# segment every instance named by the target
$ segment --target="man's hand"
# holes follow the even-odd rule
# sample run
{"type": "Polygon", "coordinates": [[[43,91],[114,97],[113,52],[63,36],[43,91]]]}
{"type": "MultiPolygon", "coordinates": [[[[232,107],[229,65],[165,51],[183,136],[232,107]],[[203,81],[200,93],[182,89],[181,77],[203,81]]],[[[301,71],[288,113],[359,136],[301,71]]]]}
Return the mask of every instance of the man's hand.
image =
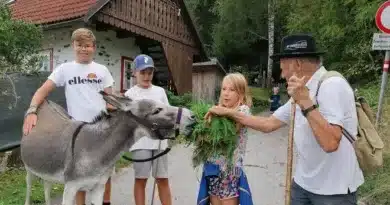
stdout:
{"type": "Polygon", "coordinates": [[[311,106],[312,103],[309,95],[309,91],[305,84],[306,84],[305,77],[306,79],[306,75],[301,78],[299,78],[295,75],[294,75],[288,79],[288,87],[287,89],[288,93],[301,108],[305,108],[309,106],[311,106]]]}
{"type": "Polygon", "coordinates": [[[25,117],[23,127],[23,133],[24,135],[28,135],[36,124],[37,122],[37,115],[33,113],[31,114],[29,114],[25,117]]]}
{"type": "Polygon", "coordinates": [[[204,119],[209,120],[211,119],[212,115],[227,116],[230,112],[232,110],[221,106],[214,106],[209,109],[209,110],[206,114],[204,118],[204,119]]]}

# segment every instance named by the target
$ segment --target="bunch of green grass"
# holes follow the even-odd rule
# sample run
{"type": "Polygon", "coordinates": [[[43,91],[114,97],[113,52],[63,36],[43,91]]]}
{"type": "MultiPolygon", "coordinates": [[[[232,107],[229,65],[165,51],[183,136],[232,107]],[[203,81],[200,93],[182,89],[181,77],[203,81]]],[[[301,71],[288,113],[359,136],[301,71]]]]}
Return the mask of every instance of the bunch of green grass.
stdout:
{"type": "Polygon", "coordinates": [[[195,167],[199,166],[210,158],[214,156],[225,156],[228,162],[228,165],[232,165],[234,151],[236,147],[237,139],[237,131],[235,123],[231,120],[225,117],[213,116],[210,123],[205,120],[204,117],[207,112],[212,105],[202,102],[196,102],[191,105],[191,109],[194,113],[198,122],[195,127],[191,137],[186,139],[187,143],[193,144],[194,148],[193,156],[192,160],[194,168],[195,167]]]}

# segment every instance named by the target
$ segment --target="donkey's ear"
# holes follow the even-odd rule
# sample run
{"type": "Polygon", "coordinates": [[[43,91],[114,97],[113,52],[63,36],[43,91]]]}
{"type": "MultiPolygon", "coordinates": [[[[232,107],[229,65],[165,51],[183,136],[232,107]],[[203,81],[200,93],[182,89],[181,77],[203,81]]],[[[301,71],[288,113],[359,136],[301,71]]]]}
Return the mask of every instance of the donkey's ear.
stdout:
{"type": "Polygon", "coordinates": [[[121,103],[118,99],[117,100],[115,96],[108,94],[103,91],[102,91],[99,93],[103,95],[103,98],[107,103],[112,105],[113,106],[118,108],[119,109],[124,110],[125,108],[123,104],[124,103],[121,103]]]}

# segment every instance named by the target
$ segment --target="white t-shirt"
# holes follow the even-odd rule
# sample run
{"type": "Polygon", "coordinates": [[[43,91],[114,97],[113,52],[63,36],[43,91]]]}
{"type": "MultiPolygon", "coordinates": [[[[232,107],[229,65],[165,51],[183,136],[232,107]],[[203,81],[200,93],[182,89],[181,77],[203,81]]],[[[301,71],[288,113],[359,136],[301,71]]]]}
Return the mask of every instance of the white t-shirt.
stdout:
{"type": "Polygon", "coordinates": [[[68,114],[78,121],[91,122],[102,111],[106,111],[106,103],[99,92],[105,88],[112,86],[114,82],[113,78],[108,69],[103,65],[93,62],[89,64],[80,64],[74,61],[70,62],[64,63],[59,66],[52,72],[48,78],[54,82],[58,86],[65,86],[65,92],[68,114]]]}
{"type": "MultiPolygon", "coordinates": [[[[158,86],[153,85],[150,87],[146,89],[141,87],[137,85],[136,85],[127,90],[124,95],[129,98],[136,100],[139,99],[149,99],[153,100],[158,101],[167,105],[169,105],[168,99],[164,89],[158,86]]],[[[133,145],[130,149],[130,151],[141,149],[150,149],[159,150],[157,149],[163,150],[167,148],[168,146],[168,140],[156,140],[152,139],[147,136],[144,136],[133,145]],[[159,146],[159,145],[161,141],[161,145],[159,149],[159,146]]]]}
{"type": "MultiPolygon", "coordinates": [[[[294,136],[294,142],[296,146],[298,155],[296,160],[296,168],[294,176],[295,182],[307,191],[317,194],[324,195],[347,194],[348,190],[355,192],[359,186],[363,184],[364,180],[363,174],[359,166],[354,149],[346,137],[342,136],[338,149],[331,153],[326,153],[319,145],[307,120],[302,114],[300,107],[297,104],[296,109],[294,136]]],[[[321,85],[318,96],[317,101],[319,105],[319,111],[324,118],[330,123],[339,125],[347,130],[352,136],[356,136],[358,122],[353,91],[347,82],[343,79],[339,77],[332,77],[325,80],[321,85]]],[[[321,76],[326,73],[326,69],[322,66],[306,84],[310,91],[311,99],[315,102],[315,95],[321,76]]],[[[290,115],[291,101],[290,101],[275,111],[274,116],[278,119],[288,124],[290,115]]]]}

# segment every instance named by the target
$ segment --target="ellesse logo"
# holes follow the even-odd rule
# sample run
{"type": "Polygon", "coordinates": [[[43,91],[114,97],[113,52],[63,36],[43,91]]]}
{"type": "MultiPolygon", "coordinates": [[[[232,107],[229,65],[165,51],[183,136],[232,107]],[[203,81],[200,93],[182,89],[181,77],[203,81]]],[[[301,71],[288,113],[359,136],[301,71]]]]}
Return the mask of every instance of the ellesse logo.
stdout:
{"type": "Polygon", "coordinates": [[[68,83],[69,85],[82,84],[89,84],[93,83],[94,84],[98,84],[102,83],[102,81],[101,79],[97,79],[97,75],[94,73],[90,73],[85,77],[87,78],[83,78],[79,76],[76,77],[76,76],[69,80],[68,83]]]}

